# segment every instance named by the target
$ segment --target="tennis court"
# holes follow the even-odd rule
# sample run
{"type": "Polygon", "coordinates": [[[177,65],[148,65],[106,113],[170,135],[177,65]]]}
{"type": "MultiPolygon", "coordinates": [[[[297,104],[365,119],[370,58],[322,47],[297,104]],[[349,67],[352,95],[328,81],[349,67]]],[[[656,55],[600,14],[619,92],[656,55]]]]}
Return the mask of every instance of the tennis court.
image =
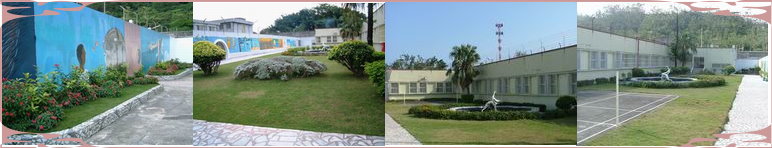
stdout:
{"type": "MultiPolygon", "coordinates": [[[[578,112],[577,125],[577,133],[578,145],[582,145],[589,140],[615,128],[617,123],[616,102],[615,91],[581,91],[577,93],[578,112]]],[[[620,125],[630,121],[663,105],[679,97],[672,95],[650,94],[621,92],[619,94],[619,116],[618,121],[620,125]]]]}

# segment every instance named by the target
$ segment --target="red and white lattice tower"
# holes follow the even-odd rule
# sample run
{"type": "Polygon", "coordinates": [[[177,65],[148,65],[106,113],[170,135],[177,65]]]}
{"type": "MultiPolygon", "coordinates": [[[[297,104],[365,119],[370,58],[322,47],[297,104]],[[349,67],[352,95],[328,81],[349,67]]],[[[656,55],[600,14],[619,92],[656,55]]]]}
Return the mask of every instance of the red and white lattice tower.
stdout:
{"type": "Polygon", "coordinates": [[[495,25],[497,29],[496,36],[497,34],[498,42],[498,60],[501,60],[502,41],[501,36],[502,38],[503,33],[502,29],[503,25],[503,23],[499,23],[495,24],[495,25]]]}

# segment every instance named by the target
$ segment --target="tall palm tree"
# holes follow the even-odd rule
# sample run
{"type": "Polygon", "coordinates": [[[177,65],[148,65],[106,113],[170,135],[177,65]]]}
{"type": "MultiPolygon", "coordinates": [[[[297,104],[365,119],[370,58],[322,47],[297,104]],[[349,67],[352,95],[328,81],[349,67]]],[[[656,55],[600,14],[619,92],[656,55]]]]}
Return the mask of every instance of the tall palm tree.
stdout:
{"type": "Polygon", "coordinates": [[[469,44],[463,44],[465,45],[454,46],[450,55],[451,59],[452,57],[451,69],[448,69],[446,75],[450,75],[453,82],[459,85],[461,89],[466,91],[468,95],[471,94],[469,86],[473,81],[474,77],[480,73],[475,69],[474,65],[480,60],[480,55],[476,51],[477,47],[469,44]]]}
{"type": "Polygon", "coordinates": [[[373,15],[375,3],[344,3],[343,6],[345,8],[349,8],[354,10],[363,9],[366,7],[367,15],[367,43],[372,46],[373,44],[373,26],[374,22],[373,15]]]}

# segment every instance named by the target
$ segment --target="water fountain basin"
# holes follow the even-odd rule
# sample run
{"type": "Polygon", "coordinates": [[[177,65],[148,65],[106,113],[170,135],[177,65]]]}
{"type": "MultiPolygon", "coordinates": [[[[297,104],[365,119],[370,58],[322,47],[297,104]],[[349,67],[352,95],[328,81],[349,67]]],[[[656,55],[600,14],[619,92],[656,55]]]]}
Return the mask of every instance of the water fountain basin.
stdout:
{"type": "MultiPolygon", "coordinates": [[[[504,105],[502,106],[498,106],[496,107],[498,111],[519,111],[534,112],[538,112],[539,108],[538,107],[524,106],[518,106],[504,105]]],[[[483,106],[462,106],[460,107],[456,107],[448,108],[448,110],[457,111],[476,112],[480,112],[483,108],[483,106]]],[[[494,111],[492,110],[494,109],[490,108],[486,110],[489,110],[494,111]]]]}

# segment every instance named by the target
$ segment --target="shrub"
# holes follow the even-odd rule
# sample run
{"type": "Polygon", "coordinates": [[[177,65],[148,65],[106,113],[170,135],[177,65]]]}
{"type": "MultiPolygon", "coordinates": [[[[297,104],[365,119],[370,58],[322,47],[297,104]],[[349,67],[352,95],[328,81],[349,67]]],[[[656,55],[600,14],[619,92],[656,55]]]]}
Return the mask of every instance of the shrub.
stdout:
{"type": "Polygon", "coordinates": [[[128,69],[126,64],[117,64],[119,65],[114,65],[107,68],[107,70],[105,74],[105,79],[110,80],[121,82],[123,82],[127,80],[129,80],[128,75],[127,76],[128,69]]]}
{"type": "Polygon", "coordinates": [[[143,67],[140,67],[136,72],[135,71],[133,76],[136,78],[139,77],[145,77],[145,75],[143,71],[143,67]]]}
{"type": "Polygon", "coordinates": [[[383,60],[379,60],[379,61],[368,63],[365,66],[365,72],[367,73],[369,80],[376,86],[378,94],[384,94],[385,88],[385,72],[386,68],[385,61],[383,60]]]}
{"type": "Polygon", "coordinates": [[[194,43],[193,55],[194,59],[194,63],[198,65],[204,73],[206,75],[210,75],[216,73],[219,66],[221,60],[225,59],[226,53],[224,50],[212,43],[207,41],[199,41],[194,43]]]}
{"type": "Polygon", "coordinates": [[[466,102],[473,102],[475,97],[474,95],[468,94],[465,94],[461,95],[461,101],[466,102]]]}
{"type": "Polygon", "coordinates": [[[736,70],[734,66],[728,65],[722,68],[724,69],[722,71],[724,75],[730,75],[734,73],[735,73],[736,70]]]}
{"type": "Polygon", "coordinates": [[[633,68],[632,71],[632,76],[635,77],[645,77],[646,75],[645,71],[643,69],[639,68],[635,67],[637,68],[633,68]]]}
{"type": "Polygon", "coordinates": [[[373,57],[374,51],[373,47],[364,42],[355,40],[344,42],[334,47],[328,54],[328,59],[336,61],[340,63],[346,67],[357,76],[364,76],[364,65],[367,63],[383,59],[377,59],[373,57]]]}
{"type": "Polygon", "coordinates": [[[543,119],[553,119],[567,117],[572,116],[576,116],[577,110],[578,109],[570,109],[568,110],[550,110],[543,113],[541,117],[543,119]]]}
{"type": "Polygon", "coordinates": [[[131,81],[130,83],[142,85],[149,84],[158,84],[158,79],[154,77],[136,77],[133,79],[129,81],[131,81]]]}
{"type": "Polygon", "coordinates": [[[562,96],[560,97],[559,97],[555,104],[556,107],[562,110],[568,110],[575,109],[575,107],[577,104],[576,98],[572,96],[562,96]]]}
{"type": "Polygon", "coordinates": [[[699,75],[714,75],[716,74],[712,71],[705,69],[707,70],[703,70],[697,73],[699,75]]]}
{"type": "MultiPolygon", "coordinates": [[[[25,74],[25,78],[14,79],[10,80],[3,78],[3,92],[2,115],[3,125],[12,129],[22,131],[41,131],[49,129],[57,124],[61,118],[63,113],[61,104],[56,99],[54,95],[44,90],[50,84],[54,83],[53,79],[44,80],[39,78],[35,79],[30,78],[29,74],[25,74]]],[[[55,71],[45,76],[56,76],[58,71],[55,71]]]]}
{"type": "Polygon", "coordinates": [[[237,66],[234,72],[235,79],[245,79],[252,78],[264,80],[278,78],[282,80],[287,80],[291,77],[306,77],[316,75],[327,70],[327,67],[321,62],[314,60],[309,60],[299,57],[280,56],[266,59],[256,59],[237,66]]]}
{"type": "Polygon", "coordinates": [[[540,118],[539,113],[520,111],[505,111],[495,112],[493,111],[477,112],[453,111],[447,110],[448,108],[462,106],[474,106],[474,104],[470,104],[458,103],[460,104],[434,105],[423,105],[415,106],[410,108],[408,113],[418,117],[436,119],[463,120],[509,120],[532,119],[536,119],[540,118]]]}
{"type": "Polygon", "coordinates": [[[666,81],[644,82],[630,82],[624,85],[635,87],[650,88],[700,88],[709,87],[722,86],[726,84],[726,82],[724,78],[718,76],[704,75],[701,75],[694,77],[698,79],[693,82],[679,83],[666,81]]]}
{"type": "Polygon", "coordinates": [[[120,82],[110,80],[105,82],[101,85],[93,85],[94,89],[95,87],[95,92],[97,97],[117,97],[121,96],[121,94],[120,90],[121,86],[120,82]]]}
{"type": "Polygon", "coordinates": [[[372,56],[373,60],[385,60],[385,54],[384,52],[376,51],[374,51],[372,56]]]}
{"type": "Polygon", "coordinates": [[[295,48],[291,48],[287,49],[287,51],[282,52],[282,55],[289,56],[298,56],[302,55],[302,52],[304,52],[308,49],[305,47],[293,47],[295,48]]]}

